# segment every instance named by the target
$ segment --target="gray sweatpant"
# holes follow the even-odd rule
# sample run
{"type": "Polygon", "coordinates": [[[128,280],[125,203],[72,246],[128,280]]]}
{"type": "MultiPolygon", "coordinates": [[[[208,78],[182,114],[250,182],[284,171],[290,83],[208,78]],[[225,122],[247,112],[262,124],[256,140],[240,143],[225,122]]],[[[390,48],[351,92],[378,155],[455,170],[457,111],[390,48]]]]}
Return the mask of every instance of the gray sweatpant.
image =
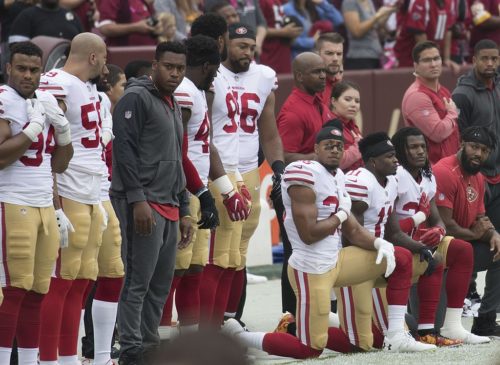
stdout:
{"type": "Polygon", "coordinates": [[[133,221],[133,207],[127,203],[126,199],[112,198],[112,203],[119,220],[122,234],[122,257],[125,268],[125,279],[118,306],[118,323],[121,351],[136,356],[159,345],[158,330],[165,302],[169,292],[175,267],[175,260],[177,240],[178,223],[165,219],[153,209],[153,214],[156,221],[151,236],[140,236],[135,233],[133,221]]]}

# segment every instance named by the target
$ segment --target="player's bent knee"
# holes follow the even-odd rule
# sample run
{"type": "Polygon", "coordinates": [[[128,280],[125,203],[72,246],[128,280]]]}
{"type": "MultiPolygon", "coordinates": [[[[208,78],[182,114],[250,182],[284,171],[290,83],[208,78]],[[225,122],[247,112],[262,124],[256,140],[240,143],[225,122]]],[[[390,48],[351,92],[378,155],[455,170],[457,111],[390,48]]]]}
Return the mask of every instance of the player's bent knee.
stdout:
{"type": "Polygon", "coordinates": [[[47,294],[50,287],[50,282],[51,278],[49,277],[45,277],[47,278],[39,278],[34,280],[31,290],[39,294],[47,294]]]}

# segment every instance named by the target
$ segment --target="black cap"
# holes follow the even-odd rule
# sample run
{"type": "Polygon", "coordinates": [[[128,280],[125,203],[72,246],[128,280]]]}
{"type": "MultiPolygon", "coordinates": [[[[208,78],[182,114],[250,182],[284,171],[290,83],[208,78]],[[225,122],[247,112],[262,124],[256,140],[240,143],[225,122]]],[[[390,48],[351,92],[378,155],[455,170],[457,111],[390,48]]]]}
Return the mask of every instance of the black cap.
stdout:
{"type": "Polygon", "coordinates": [[[229,39],[243,38],[247,38],[251,39],[256,40],[256,34],[254,29],[246,24],[239,22],[231,24],[228,27],[229,39]]]}

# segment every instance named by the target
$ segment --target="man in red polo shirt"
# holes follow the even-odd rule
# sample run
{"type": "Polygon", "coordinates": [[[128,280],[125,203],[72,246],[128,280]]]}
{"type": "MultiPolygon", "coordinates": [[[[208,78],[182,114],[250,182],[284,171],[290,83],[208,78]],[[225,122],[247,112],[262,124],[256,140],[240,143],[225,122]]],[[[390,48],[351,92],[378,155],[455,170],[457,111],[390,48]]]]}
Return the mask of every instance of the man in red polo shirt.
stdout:
{"type": "Polygon", "coordinates": [[[162,31],[161,22],[158,22],[154,14],[153,0],[100,0],[97,4],[97,8],[100,13],[100,21],[95,25],[106,38],[106,44],[109,46],[126,46],[157,45],[157,37],[162,31]]]}
{"type": "Polygon", "coordinates": [[[438,83],[442,72],[442,61],[437,43],[429,41],[418,43],[413,49],[412,54],[415,70],[414,74],[416,79],[405,92],[402,103],[402,113],[406,125],[419,128],[427,139],[429,159],[432,164],[447,156],[456,153],[459,147],[459,135],[457,121],[458,116],[456,107],[447,88],[438,83]]]}
{"type": "Polygon", "coordinates": [[[329,109],[331,109],[331,96],[333,88],[338,82],[342,81],[343,71],[343,59],[344,39],[339,33],[322,33],[319,37],[315,44],[315,51],[318,53],[325,63],[326,67],[326,83],[325,88],[321,94],[325,106],[329,109]]]}
{"type": "Polygon", "coordinates": [[[485,214],[484,196],[485,192],[485,178],[480,171],[490,153],[497,146],[497,138],[495,134],[484,127],[474,126],[463,129],[461,148],[457,154],[442,159],[434,166],[433,170],[437,184],[437,197],[436,202],[448,235],[471,242],[474,250],[474,273],[487,270],[485,292],[478,313],[478,317],[474,318],[474,322],[471,332],[481,336],[500,336],[500,327],[496,322],[496,309],[500,302],[500,238],[489,218],[485,214]]]}

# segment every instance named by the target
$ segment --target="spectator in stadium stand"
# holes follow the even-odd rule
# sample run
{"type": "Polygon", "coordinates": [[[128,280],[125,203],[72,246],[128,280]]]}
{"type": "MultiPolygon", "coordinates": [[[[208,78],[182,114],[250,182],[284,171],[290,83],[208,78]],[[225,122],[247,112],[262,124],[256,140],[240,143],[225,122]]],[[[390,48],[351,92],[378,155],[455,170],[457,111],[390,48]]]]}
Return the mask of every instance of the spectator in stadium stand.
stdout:
{"type": "MultiPolygon", "coordinates": [[[[320,26],[317,26],[318,22],[324,20],[331,22],[332,27],[337,27],[343,24],[344,20],[342,14],[331,3],[326,0],[290,0],[284,7],[285,14],[289,16],[294,16],[299,19],[303,26],[303,30],[300,36],[296,38],[292,45],[292,58],[295,58],[299,53],[313,50],[316,41],[321,33],[320,26]],[[312,35],[311,33],[311,28],[316,29],[312,35]]],[[[333,28],[328,31],[334,30],[333,28]]]]}
{"type": "Polygon", "coordinates": [[[412,55],[414,62],[415,74],[415,80],[405,92],[402,102],[402,114],[406,125],[419,128],[427,139],[429,159],[432,165],[442,158],[454,154],[459,148],[459,134],[457,122],[458,113],[455,104],[451,98],[451,92],[438,82],[442,72],[442,61],[438,45],[430,41],[423,41],[414,47],[412,55]]]}
{"type": "Polygon", "coordinates": [[[295,38],[302,33],[302,29],[301,25],[294,22],[291,17],[284,16],[283,4],[286,0],[258,0],[267,24],[267,34],[263,44],[262,53],[260,57],[260,63],[269,66],[278,74],[291,74],[291,44],[295,38]]]}
{"type": "Polygon", "coordinates": [[[217,0],[205,0],[205,8],[210,12],[216,13],[224,18],[228,25],[232,24],[236,22],[241,22],[256,30],[256,56],[260,56],[262,53],[262,47],[265,37],[266,39],[267,26],[266,21],[260,7],[258,0],[231,0],[230,2],[217,0]]]}
{"type": "Polygon", "coordinates": [[[154,0],[154,7],[157,14],[164,12],[170,13],[170,14],[174,15],[175,19],[176,29],[176,35],[177,39],[182,39],[186,37],[188,32],[188,29],[185,17],[179,10],[177,7],[175,0],[154,0]]]}
{"type": "MultiPolygon", "coordinates": [[[[291,65],[294,78],[294,88],[284,103],[277,117],[278,129],[283,144],[284,154],[286,164],[299,160],[311,160],[316,156],[314,152],[315,136],[325,122],[331,119],[332,115],[328,108],[324,106],[319,93],[324,90],[326,74],[324,61],[317,54],[310,52],[304,52],[296,57],[291,65]]],[[[284,249],[283,265],[281,278],[282,282],[282,312],[289,312],[295,315],[296,307],[296,298],[288,280],[287,270],[288,266],[288,259],[292,252],[291,245],[288,239],[283,223],[283,217],[284,209],[283,204],[277,204],[273,201],[280,228],[284,249]]],[[[295,334],[294,326],[288,326],[289,333],[295,334]]]]}
{"type": "Polygon", "coordinates": [[[157,37],[162,31],[162,26],[156,17],[154,9],[151,0],[105,0],[98,2],[98,10],[100,14],[100,19],[96,26],[100,32],[104,35],[108,46],[130,46],[153,45],[157,45],[157,37]]]}
{"type": "Polygon", "coordinates": [[[83,27],[85,32],[91,32],[99,18],[99,14],[95,0],[60,0],[60,6],[69,10],[72,10],[78,17],[83,27]]]}
{"type": "Polygon", "coordinates": [[[344,0],[342,3],[342,12],[346,26],[349,45],[348,51],[346,56],[345,69],[357,70],[368,69],[377,69],[381,68],[381,58],[383,50],[379,36],[379,29],[384,27],[390,15],[397,10],[396,6],[381,6],[377,11],[372,0],[344,0]]]}
{"type": "Polygon", "coordinates": [[[473,26],[471,30],[470,41],[471,50],[482,39],[490,39],[500,45],[500,0],[477,0],[475,1],[471,1],[472,5],[470,9],[472,14],[473,26]]]}
{"type": "Polygon", "coordinates": [[[474,250],[474,273],[486,271],[486,286],[477,317],[475,316],[471,333],[482,336],[500,336],[500,327],[496,321],[496,309],[500,304],[500,236],[496,231],[491,219],[497,218],[489,215],[485,207],[483,198],[485,194],[485,176],[480,172],[481,168],[486,166],[490,154],[494,156],[494,152],[498,142],[498,137],[494,131],[483,126],[473,126],[462,129],[462,144],[458,153],[440,160],[433,168],[437,186],[436,202],[448,235],[471,242],[474,250]]]}
{"type": "Polygon", "coordinates": [[[136,60],[129,62],[126,66],[124,70],[126,79],[128,80],[133,77],[137,78],[142,76],[144,75],[151,76],[152,72],[152,62],[147,60],[136,60]]]}
{"type": "Polygon", "coordinates": [[[351,171],[364,166],[362,158],[358,146],[358,142],[362,137],[361,133],[356,123],[355,118],[360,110],[360,94],[359,87],[354,83],[347,81],[341,81],[334,86],[331,97],[331,109],[334,116],[342,121],[343,127],[344,151],[342,159],[340,162],[340,168],[345,172],[351,171]]]}
{"type": "Polygon", "coordinates": [[[315,52],[318,53],[325,63],[326,69],[326,83],[325,88],[321,94],[322,99],[327,108],[330,108],[331,104],[331,95],[334,85],[342,80],[343,72],[343,59],[344,39],[339,33],[322,33],[315,43],[315,52]]]}
{"type": "Polygon", "coordinates": [[[177,31],[176,26],[176,19],[174,15],[170,13],[166,12],[158,13],[158,20],[162,23],[162,27],[163,31],[158,37],[158,43],[169,41],[180,41],[185,40],[187,36],[177,31]]]}
{"type": "Polygon", "coordinates": [[[29,40],[37,36],[47,36],[67,39],[70,40],[75,36],[83,31],[82,26],[77,16],[70,10],[64,9],[59,6],[59,0],[43,0],[36,6],[30,7],[22,11],[16,18],[12,26],[8,40],[9,44],[29,40]]]}
{"type": "Polygon", "coordinates": [[[443,52],[443,64],[452,69],[454,73],[458,73],[460,66],[451,60],[451,41],[452,35],[450,29],[455,22],[455,17],[452,5],[452,0],[417,0],[413,1],[404,1],[400,7],[397,14],[398,31],[396,42],[394,49],[399,67],[413,67],[412,50],[416,43],[427,40],[433,41],[437,43],[443,52]]]}

